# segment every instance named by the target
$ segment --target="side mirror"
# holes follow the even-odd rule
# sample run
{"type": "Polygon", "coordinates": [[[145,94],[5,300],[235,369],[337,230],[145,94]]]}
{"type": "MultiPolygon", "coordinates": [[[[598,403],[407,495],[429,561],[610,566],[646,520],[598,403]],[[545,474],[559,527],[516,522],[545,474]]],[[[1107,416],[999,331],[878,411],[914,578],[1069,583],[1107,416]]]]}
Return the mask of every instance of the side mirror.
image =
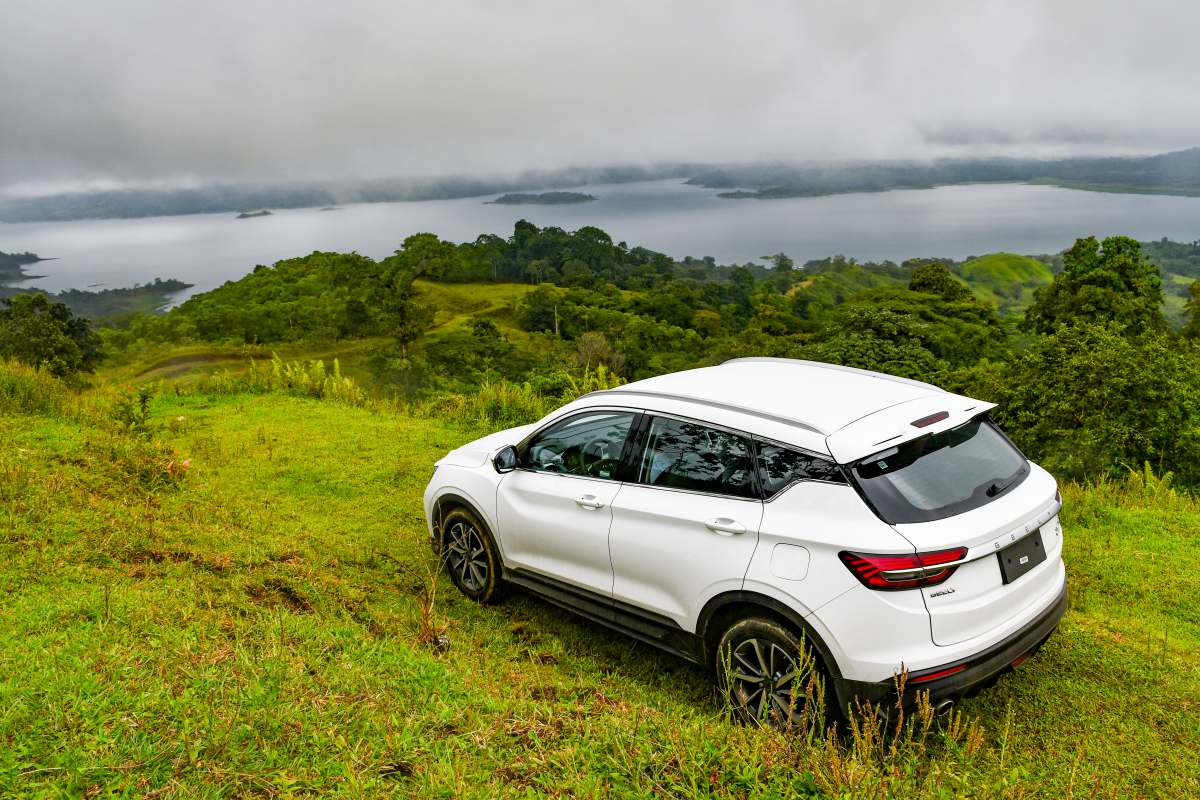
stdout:
{"type": "Polygon", "coordinates": [[[497,452],[492,460],[493,467],[499,473],[506,473],[515,469],[518,464],[518,456],[516,448],[510,445],[504,447],[497,452]]]}

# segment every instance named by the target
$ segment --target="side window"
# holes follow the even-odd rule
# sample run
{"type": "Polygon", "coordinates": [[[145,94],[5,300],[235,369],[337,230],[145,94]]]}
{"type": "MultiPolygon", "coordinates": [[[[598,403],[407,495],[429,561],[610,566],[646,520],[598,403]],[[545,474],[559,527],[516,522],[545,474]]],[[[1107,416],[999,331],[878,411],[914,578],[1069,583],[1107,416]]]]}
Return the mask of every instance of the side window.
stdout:
{"type": "Polygon", "coordinates": [[[536,435],[527,447],[522,460],[522,466],[536,471],[608,479],[613,479],[617,472],[623,448],[635,415],[631,412],[598,411],[578,414],[555,424],[536,435]]]}
{"type": "Polygon", "coordinates": [[[759,475],[764,495],[768,499],[798,480],[811,480],[844,483],[845,479],[838,467],[831,461],[807,454],[775,444],[758,442],[759,475]]]}
{"type": "Polygon", "coordinates": [[[743,437],[696,423],[669,418],[655,417],[651,421],[638,475],[638,482],[647,485],[691,490],[741,497],[755,497],[751,473],[751,462],[748,443],[743,437]]]}

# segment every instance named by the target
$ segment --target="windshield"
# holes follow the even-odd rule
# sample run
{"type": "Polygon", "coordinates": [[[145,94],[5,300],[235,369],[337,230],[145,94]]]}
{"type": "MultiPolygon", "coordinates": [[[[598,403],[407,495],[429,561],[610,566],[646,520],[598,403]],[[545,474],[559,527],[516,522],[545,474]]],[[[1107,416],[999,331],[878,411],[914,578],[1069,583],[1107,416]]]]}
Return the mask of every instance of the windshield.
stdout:
{"type": "Polygon", "coordinates": [[[1009,491],[1023,480],[1030,470],[1027,460],[989,420],[980,417],[946,431],[927,435],[873,455],[854,464],[852,471],[861,490],[882,518],[893,524],[922,522],[940,519],[980,507],[1009,491]]]}

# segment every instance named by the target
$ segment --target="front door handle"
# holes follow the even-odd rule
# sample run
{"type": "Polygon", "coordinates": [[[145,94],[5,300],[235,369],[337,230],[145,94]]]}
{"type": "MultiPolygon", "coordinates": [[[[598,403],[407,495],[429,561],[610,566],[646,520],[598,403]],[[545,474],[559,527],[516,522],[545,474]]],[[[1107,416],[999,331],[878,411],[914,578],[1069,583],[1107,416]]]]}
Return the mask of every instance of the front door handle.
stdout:
{"type": "Polygon", "coordinates": [[[583,508],[591,510],[597,510],[604,507],[605,503],[598,499],[595,495],[590,494],[586,494],[574,499],[576,504],[583,508]]]}
{"type": "Polygon", "coordinates": [[[742,534],[746,532],[746,528],[742,525],[734,520],[726,517],[718,517],[705,522],[705,526],[710,530],[721,535],[728,536],[742,534]]]}

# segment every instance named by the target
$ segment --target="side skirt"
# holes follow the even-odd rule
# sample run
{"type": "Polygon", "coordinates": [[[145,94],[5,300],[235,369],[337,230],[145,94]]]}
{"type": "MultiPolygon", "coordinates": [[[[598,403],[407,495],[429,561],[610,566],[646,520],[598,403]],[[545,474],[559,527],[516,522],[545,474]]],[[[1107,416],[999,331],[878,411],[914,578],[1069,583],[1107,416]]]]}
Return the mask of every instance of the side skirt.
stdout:
{"type": "Polygon", "coordinates": [[[695,663],[702,664],[704,648],[701,638],[681,628],[674,620],[531,571],[520,569],[505,569],[505,580],[565,609],[638,640],[695,663]]]}

